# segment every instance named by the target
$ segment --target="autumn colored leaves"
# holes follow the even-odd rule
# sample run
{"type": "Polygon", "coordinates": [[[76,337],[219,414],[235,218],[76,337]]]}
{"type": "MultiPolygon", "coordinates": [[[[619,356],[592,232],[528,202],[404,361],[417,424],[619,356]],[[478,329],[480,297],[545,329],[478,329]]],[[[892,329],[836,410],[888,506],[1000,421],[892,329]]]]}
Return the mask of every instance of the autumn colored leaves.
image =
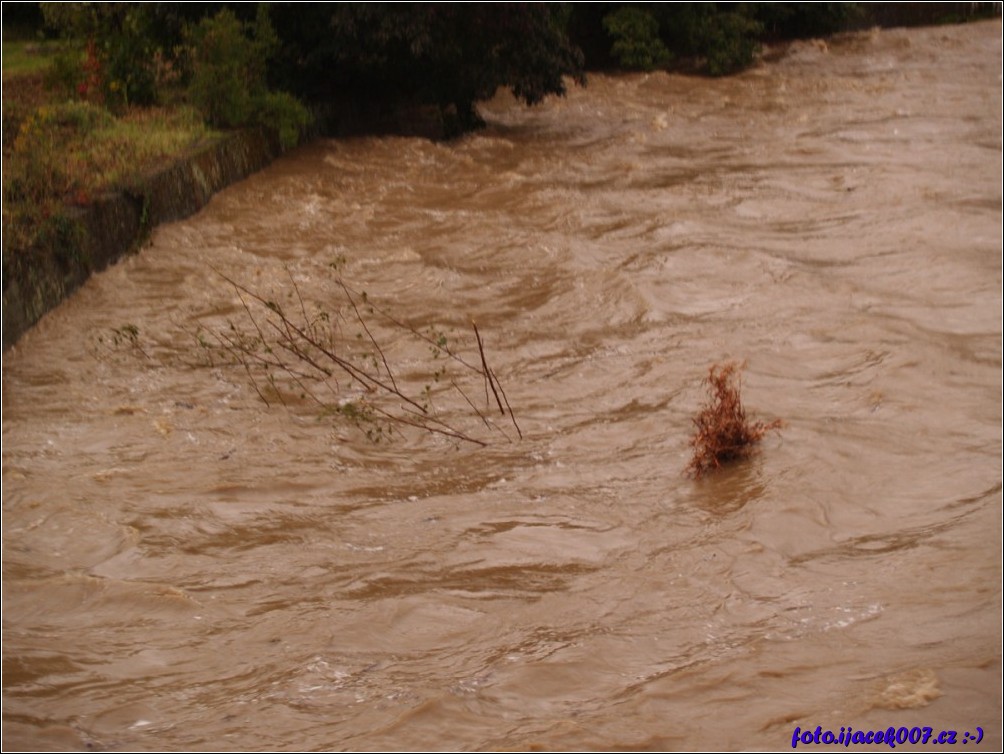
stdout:
{"type": "Polygon", "coordinates": [[[694,418],[695,432],[691,440],[694,455],[686,470],[695,478],[699,478],[731,461],[748,457],[768,431],[780,429],[783,424],[779,419],[772,422],[750,421],[747,417],[740,396],[742,364],[734,362],[711,365],[705,382],[708,393],[708,401],[694,418]]]}

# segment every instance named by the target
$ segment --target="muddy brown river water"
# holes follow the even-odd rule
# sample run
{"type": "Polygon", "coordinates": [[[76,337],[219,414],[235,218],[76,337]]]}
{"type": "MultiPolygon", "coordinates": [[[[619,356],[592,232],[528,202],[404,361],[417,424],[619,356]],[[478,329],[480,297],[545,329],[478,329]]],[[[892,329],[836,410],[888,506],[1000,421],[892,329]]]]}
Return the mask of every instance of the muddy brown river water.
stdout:
{"type": "MultiPolygon", "coordinates": [[[[984,737],[965,749],[1001,747],[1001,24],[861,33],[825,44],[807,43],[734,79],[709,80],[662,74],[591,77],[588,87],[528,110],[503,95],[482,107],[489,128],[449,145],[398,137],[315,142],[219,195],[195,218],[158,228],[144,250],[97,276],[28,334],[3,359],[3,673],[5,749],[789,749],[794,730],[930,728],[984,737]],[[476,320],[525,438],[482,448],[414,432],[377,444],[303,400],[265,407],[238,366],[200,361],[193,332],[241,319],[240,301],[210,265],[265,295],[287,295],[290,275],[311,302],[332,295],[330,262],[341,257],[344,278],[412,325],[439,327],[470,354],[469,320],[476,320]],[[752,459],[696,481],[684,475],[707,367],[727,359],[747,362],[742,391],[750,413],[787,422],[752,459]]],[[[417,379],[426,362],[385,328],[376,332],[417,379]]]]}

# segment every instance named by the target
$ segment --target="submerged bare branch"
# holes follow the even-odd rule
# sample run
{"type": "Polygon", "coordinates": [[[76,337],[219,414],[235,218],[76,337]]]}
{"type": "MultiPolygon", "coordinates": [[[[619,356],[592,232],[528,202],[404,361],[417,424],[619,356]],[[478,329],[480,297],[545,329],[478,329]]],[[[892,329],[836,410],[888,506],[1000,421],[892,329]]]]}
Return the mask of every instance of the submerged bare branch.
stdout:
{"type": "MultiPolygon", "coordinates": [[[[523,437],[495,371],[489,365],[482,336],[476,324],[471,322],[480,365],[470,362],[451,347],[443,333],[426,334],[370,302],[366,294],[352,289],[338,276],[334,281],[342,296],[332,304],[333,311],[321,311],[306,298],[287,267],[286,271],[296,304],[288,311],[280,304],[218,270],[213,271],[235,290],[246,318],[243,328],[230,321],[226,330],[211,333],[217,348],[227,356],[226,360],[243,368],[255,392],[267,405],[274,399],[288,406],[290,394],[295,393],[319,407],[323,416],[338,415],[363,428],[373,440],[390,435],[397,429],[408,427],[481,446],[488,445],[484,430],[511,440],[508,434],[486,415],[491,406],[488,400],[482,411],[462,385],[462,381],[483,381],[502,417],[510,420],[519,438],[523,437]],[[376,334],[378,324],[429,348],[434,360],[443,354],[421,390],[409,387],[376,334]],[[337,383],[337,375],[343,376],[359,395],[352,394],[337,383]],[[362,329],[354,339],[343,336],[348,324],[362,329]],[[433,405],[433,392],[444,405],[443,412],[433,405]],[[458,408],[473,415],[456,417],[458,408]],[[329,391],[326,395],[314,387],[323,385],[329,391]],[[463,404],[449,398],[459,393],[463,404]],[[442,385],[434,392],[430,383],[442,385]]],[[[207,350],[211,344],[199,333],[196,341],[207,350]]]]}

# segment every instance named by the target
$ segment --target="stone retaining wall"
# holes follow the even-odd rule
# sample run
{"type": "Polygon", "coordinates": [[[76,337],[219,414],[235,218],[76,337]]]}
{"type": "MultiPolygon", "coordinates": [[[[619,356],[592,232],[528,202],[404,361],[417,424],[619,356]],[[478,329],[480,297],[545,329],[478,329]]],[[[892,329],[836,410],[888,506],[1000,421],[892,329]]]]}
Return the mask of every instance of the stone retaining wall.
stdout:
{"type": "Polygon", "coordinates": [[[190,216],[204,207],[214,193],[265,167],[283,152],[277,137],[260,131],[244,131],[225,135],[167,167],[139,178],[126,190],[97,197],[86,207],[73,209],[66,233],[50,242],[48,248],[34,249],[26,260],[5,272],[2,305],[2,340],[4,350],[12,345],[47,312],[58,305],[93,273],[101,270],[138,248],[154,226],[190,216]]]}

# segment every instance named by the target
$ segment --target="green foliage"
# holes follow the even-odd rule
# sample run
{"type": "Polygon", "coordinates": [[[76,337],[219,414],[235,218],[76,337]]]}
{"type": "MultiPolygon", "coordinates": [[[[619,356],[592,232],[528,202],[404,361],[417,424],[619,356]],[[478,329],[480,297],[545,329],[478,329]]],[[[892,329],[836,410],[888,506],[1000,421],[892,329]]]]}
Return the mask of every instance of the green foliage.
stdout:
{"type": "Polygon", "coordinates": [[[106,109],[91,103],[76,101],[68,101],[63,103],[49,107],[43,108],[36,112],[34,120],[34,130],[29,129],[25,133],[26,137],[39,133],[46,128],[55,128],[61,130],[64,134],[89,135],[93,133],[98,129],[107,127],[114,123],[114,117],[106,109]]]}
{"type": "Polygon", "coordinates": [[[89,135],[112,121],[112,116],[101,107],[85,102],[67,102],[60,105],[39,108],[21,126],[4,170],[4,201],[27,205],[26,209],[33,214],[43,208],[52,198],[68,195],[78,187],[83,177],[81,167],[68,160],[63,150],[67,144],[76,138],[89,135]]]}
{"type": "Polygon", "coordinates": [[[2,71],[4,77],[22,75],[42,72],[47,68],[58,51],[53,43],[45,41],[33,40],[13,40],[6,38],[6,28],[3,43],[2,71]]]}
{"type": "Polygon", "coordinates": [[[687,3],[673,3],[658,6],[652,9],[658,16],[667,42],[671,50],[678,54],[689,57],[698,62],[706,73],[713,76],[720,76],[734,73],[752,64],[759,47],[763,28],[753,15],[757,6],[749,4],[687,3]]]}
{"type": "Polygon", "coordinates": [[[256,122],[276,132],[283,147],[287,149],[297,144],[302,130],[310,124],[311,116],[309,112],[299,100],[289,93],[265,91],[256,98],[254,110],[256,122]]]}
{"type": "Polygon", "coordinates": [[[899,14],[940,4],[886,4],[786,2],[720,3],[675,2],[671,3],[623,3],[575,4],[572,8],[571,30],[574,42],[586,50],[591,65],[601,67],[616,65],[639,68],[657,67],[670,61],[660,56],[662,46],[682,67],[718,76],[736,72],[751,64],[761,41],[828,35],[865,25],[887,12],[899,14]]]}
{"type": "Polygon", "coordinates": [[[150,105],[156,102],[156,72],[154,64],[155,45],[152,34],[152,20],[143,3],[118,9],[119,13],[110,17],[102,35],[98,57],[104,69],[103,84],[107,103],[113,107],[122,108],[131,105],[150,105]]]}
{"type": "Polygon", "coordinates": [[[647,11],[632,6],[625,6],[605,16],[603,20],[603,27],[614,40],[611,51],[622,67],[641,70],[651,70],[667,63],[671,56],[669,51],[658,35],[659,27],[658,21],[647,11]]]}
{"type": "Polygon", "coordinates": [[[47,88],[61,98],[68,99],[76,97],[80,87],[84,80],[84,53],[82,48],[79,44],[66,43],[55,55],[44,72],[44,81],[47,88]]]}
{"type": "Polygon", "coordinates": [[[278,39],[269,19],[266,6],[260,4],[254,23],[241,22],[230,9],[225,8],[212,17],[203,18],[188,35],[191,60],[191,77],[188,92],[192,101],[212,126],[229,128],[260,124],[276,131],[285,147],[295,145],[301,131],[310,121],[310,114],[297,99],[288,93],[270,91],[266,84],[267,62],[278,47],[278,39]]]}
{"type": "Polygon", "coordinates": [[[5,256],[10,248],[24,252],[38,246],[60,249],[72,249],[75,229],[66,223],[67,205],[86,206],[97,193],[121,184],[142,165],[178,154],[207,134],[199,116],[189,109],[161,110],[156,108],[131,111],[126,117],[116,118],[105,108],[90,102],[68,101],[38,108],[21,124],[4,160],[3,183],[3,229],[5,256]]]}
{"type": "Polygon", "coordinates": [[[564,91],[566,75],[582,80],[582,53],[568,41],[567,27],[571,9],[558,4],[257,4],[42,3],[46,23],[67,41],[75,40],[51,74],[65,94],[108,106],[115,111],[161,99],[163,82],[184,70],[188,96],[213,126],[230,128],[262,123],[278,131],[287,145],[303,127],[307,113],[287,95],[273,94],[276,89],[340,105],[347,100],[370,108],[435,105],[460,131],[479,124],[474,102],[493,96],[497,88],[505,85],[529,105],[564,91]]]}
{"type": "Polygon", "coordinates": [[[568,9],[556,4],[377,4],[347,3],[343,4],[278,5],[272,14],[284,45],[275,74],[289,89],[308,97],[354,103],[377,109],[384,103],[438,106],[445,119],[464,131],[480,123],[473,103],[493,96],[499,87],[509,87],[517,97],[532,105],[548,95],[565,92],[565,75],[582,80],[582,54],[567,37],[568,9]]]}
{"type": "Polygon", "coordinates": [[[79,96],[105,104],[114,109],[123,109],[130,106],[154,104],[157,97],[155,55],[157,48],[154,33],[154,12],[149,3],[41,3],[41,9],[47,25],[71,42],[66,55],[54,68],[54,78],[66,84],[73,82],[72,62],[77,54],[81,54],[81,70],[76,83],[79,96]],[[82,41],[86,41],[86,53],[79,46],[82,41]]]}
{"type": "Polygon", "coordinates": [[[191,100],[211,125],[219,127],[243,126],[251,119],[254,91],[263,87],[263,67],[268,42],[248,35],[244,24],[238,20],[231,10],[225,8],[212,18],[203,18],[190,35],[192,74],[188,90],[191,100]]]}
{"type": "Polygon", "coordinates": [[[713,76],[727,75],[743,69],[751,65],[760,47],[759,36],[762,31],[762,24],[742,13],[728,12],[707,16],[699,27],[699,39],[706,62],[707,72],[713,76]]]}

